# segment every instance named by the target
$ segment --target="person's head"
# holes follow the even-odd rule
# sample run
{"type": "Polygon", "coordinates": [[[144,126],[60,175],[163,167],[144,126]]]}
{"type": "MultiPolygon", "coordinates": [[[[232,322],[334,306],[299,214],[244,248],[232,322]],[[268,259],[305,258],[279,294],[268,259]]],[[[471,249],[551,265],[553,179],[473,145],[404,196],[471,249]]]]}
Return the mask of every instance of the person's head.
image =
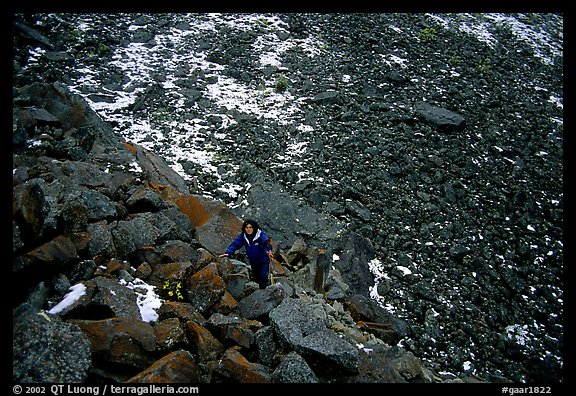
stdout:
{"type": "Polygon", "coordinates": [[[243,222],[242,229],[242,231],[248,235],[254,235],[257,231],[259,228],[259,226],[257,222],[253,220],[248,219],[243,222]]]}

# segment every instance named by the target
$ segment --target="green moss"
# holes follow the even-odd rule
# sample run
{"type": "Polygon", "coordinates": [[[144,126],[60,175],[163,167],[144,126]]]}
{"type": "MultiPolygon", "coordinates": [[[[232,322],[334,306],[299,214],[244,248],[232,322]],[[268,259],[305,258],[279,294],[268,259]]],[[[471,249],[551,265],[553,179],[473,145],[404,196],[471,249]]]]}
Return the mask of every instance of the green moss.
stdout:
{"type": "Polygon", "coordinates": [[[280,73],[274,85],[274,88],[277,93],[281,93],[285,91],[288,87],[289,83],[289,81],[283,73],[280,73]]]}
{"type": "Polygon", "coordinates": [[[433,28],[427,27],[422,30],[419,35],[418,38],[422,41],[426,42],[434,40],[436,37],[437,32],[435,28],[433,28]]]}

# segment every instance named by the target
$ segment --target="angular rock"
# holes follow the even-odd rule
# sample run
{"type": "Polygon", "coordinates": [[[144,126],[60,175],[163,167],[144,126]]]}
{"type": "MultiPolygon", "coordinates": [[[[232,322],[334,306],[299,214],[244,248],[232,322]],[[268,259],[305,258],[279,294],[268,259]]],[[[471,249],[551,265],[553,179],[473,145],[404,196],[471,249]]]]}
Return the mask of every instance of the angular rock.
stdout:
{"type": "Polygon", "coordinates": [[[154,326],[154,332],[156,340],[156,344],[158,352],[163,353],[175,352],[175,350],[185,348],[187,345],[187,341],[186,336],[179,319],[174,317],[175,318],[170,318],[157,322],[154,326]]]}
{"type": "Polygon", "coordinates": [[[280,304],[287,297],[287,293],[283,287],[279,284],[275,284],[264,289],[257,290],[248,296],[239,301],[236,308],[236,311],[241,318],[251,319],[266,318],[269,312],[280,304]]]}
{"type": "Polygon", "coordinates": [[[132,213],[141,212],[156,212],[162,210],[166,208],[166,203],[160,195],[155,191],[151,189],[147,188],[140,188],[131,195],[126,202],[127,207],[132,213]]]}
{"type": "Polygon", "coordinates": [[[175,202],[183,213],[187,215],[191,223],[195,230],[195,237],[202,246],[209,251],[215,254],[224,252],[235,237],[241,232],[242,222],[238,217],[236,217],[224,203],[199,196],[183,194],[176,198],[175,202]]]}
{"type": "Polygon", "coordinates": [[[191,349],[196,356],[198,361],[201,363],[205,363],[220,359],[225,350],[225,348],[221,342],[217,339],[214,336],[209,330],[200,324],[193,321],[187,321],[184,326],[187,335],[191,342],[191,349]]]}
{"type": "Polygon", "coordinates": [[[44,312],[33,308],[27,304],[23,304],[13,311],[13,380],[17,383],[67,383],[84,382],[87,378],[92,367],[91,345],[88,338],[79,327],[71,323],[63,322],[58,316],[48,315],[44,312]]]}
{"type": "Polygon", "coordinates": [[[425,120],[443,132],[458,132],[464,129],[466,125],[464,117],[458,114],[438,106],[432,105],[426,102],[418,102],[415,107],[415,111],[425,120]]]}
{"type": "Polygon", "coordinates": [[[375,258],[375,253],[373,244],[369,239],[355,232],[350,232],[343,235],[336,243],[332,253],[337,255],[338,259],[333,261],[333,266],[338,269],[345,282],[350,288],[349,293],[356,293],[364,295],[368,297],[368,290],[374,283],[373,276],[369,269],[368,263],[375,258]]]}
{"type": "Polygon", "coordinates": [[[308,335],[327,328],[327,318],[324,309],[313,305],[309,305],[298,299],[289,298],[283,300],[282,303],[270,311],[269,316],[270,324],[281,345],[285,348],[290,349],[296,349],[300,341],[308,335]]]}
{"type": "Polygon", "coordinates": [[[323,329],[310,334],[300,339],[294,349],[304,357],[312,369],[321,376],[336,377],[340,375],[358,374],[358,350],[331,330],[327,329],[323,329]]]}
{"type": "Polygon", "coordinates": [[[206,312],[211,307],[220,300],[226,291],[224,280],[219,276],[216,264],[213,263],[208,265],[185,280],[185,286],[189,301],[202,313],[206,312]]]}
{"type": "Polygon", "coordinates": [[[49,211],[49,205],[45,198],[45,194],[41,184],[36,179],[16,186],[13,192],[13,210],[15,219],[20,229],[21,236],[24,241],[32,240],[33,241],[39,238],[42,234],[44,223],[49,211]]]}
{"type": "Polygon", "coordinates": [[[166,384],[183,383],[199,383],[201,376],[201,371],[191,353],[187,351],[179,350],[170,353],[156,361],[149,367],[126,381],[126,383],[162,383],[166,384]]]}
{"type": "Polygon", "coordinates": [[[362,329],[372,333],[385,342],[391,345],[396,345],[400,340],[406,336],[408,332],[408,328],[407,324],[379,306],[377,302],[374,300],[359,294],[356,294],[349,297],[344,305],[350,313],[352,317],[359,325],[362,329]]]}
{"type": "Polygon", "coordinates": [[[160,321],[169,318],[176,317],[182,322],[186,322],[191,321],[195,322],[201,325],[205,324],[206,320],[198,310],[188,303],[169,301],[164,301],[160,307],[157,311],[158,316],[160,321]]]}
{"type": "Polygon", "coordinates": [[[302,357],[294,351],[291,351],[285,356],[281,358],[280,362],[271,375],[272,382],[277,383],[318,383],[319,379],[314,372],[302,357]]]}
{"type": "Polygon", "coordinates": [[[117,365],[126,369],[142,370],[148,367],[155,361],[154,354],[156,350],[156,345],[153,327],[149,323],[139,320],[124,318],[112,318],[101,320],[86,320],[72,319],[68,322],[77,325],[89,339],[95,364],[103,368],[112,365],[117,365]]]}
{"type": "Polygon", "coordinates": [[[26,269],[29,271],[40,271],[46,273],[61,270],[65,265],[78,258],[78,254],[75,246],[69,238],[63,235],[59,235],[50,241],[16,258],[13,264],[13,270],[16,272],[26,269]]]}
{"type": "Polygon", "coordinates": [[[227,349],[222,358],[218,363],[212,372],[211,379],[213,383],[270,383],[270,372],[268,368],[262,364],[249,362],[240,352],[238,346],[227,349]]]}
{"type": "Polygon", "coordinates": [[[277,350],[277,346],[274,337],[274,333],[273,329],[269,325],[259,329],[255,333],[255,340],[257,352],[258,356],[257,361],[269,367],[272,367],[272,361],[275,354],[277,350]]]}

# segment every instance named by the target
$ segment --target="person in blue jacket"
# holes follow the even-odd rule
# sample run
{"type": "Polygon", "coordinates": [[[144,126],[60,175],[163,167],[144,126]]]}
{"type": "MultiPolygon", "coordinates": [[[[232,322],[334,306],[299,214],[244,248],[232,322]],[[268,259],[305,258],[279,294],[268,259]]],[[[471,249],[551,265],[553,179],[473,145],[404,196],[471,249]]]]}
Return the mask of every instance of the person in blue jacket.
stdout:
{"type": "Polygon", "coordinates": [[[244,247],[251,267],[254,280],[258,283],[260,288],[263,289],[267,287],[269,283],[268,278],[270,266],[270,257],[272,257],[272,248],[270,240],[265,231],[261,229],[256,221],[248,219],[243,222],[242,231],[232,242],[226,251],[218,257],[227,257],[233,254],[238,250],[244,247]]]}

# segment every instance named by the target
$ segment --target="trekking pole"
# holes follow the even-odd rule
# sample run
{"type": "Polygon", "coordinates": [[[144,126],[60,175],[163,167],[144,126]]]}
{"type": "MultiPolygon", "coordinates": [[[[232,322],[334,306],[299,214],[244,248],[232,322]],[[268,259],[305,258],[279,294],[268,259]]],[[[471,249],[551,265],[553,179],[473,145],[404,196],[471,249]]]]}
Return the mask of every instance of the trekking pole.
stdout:
{"type": "Polygon", "coordinates": [[[274,284],[273,267],[272,262],[272,258],[270,258],[269,263],[269,276],[270,284],[272,285],[274,284]]]}

